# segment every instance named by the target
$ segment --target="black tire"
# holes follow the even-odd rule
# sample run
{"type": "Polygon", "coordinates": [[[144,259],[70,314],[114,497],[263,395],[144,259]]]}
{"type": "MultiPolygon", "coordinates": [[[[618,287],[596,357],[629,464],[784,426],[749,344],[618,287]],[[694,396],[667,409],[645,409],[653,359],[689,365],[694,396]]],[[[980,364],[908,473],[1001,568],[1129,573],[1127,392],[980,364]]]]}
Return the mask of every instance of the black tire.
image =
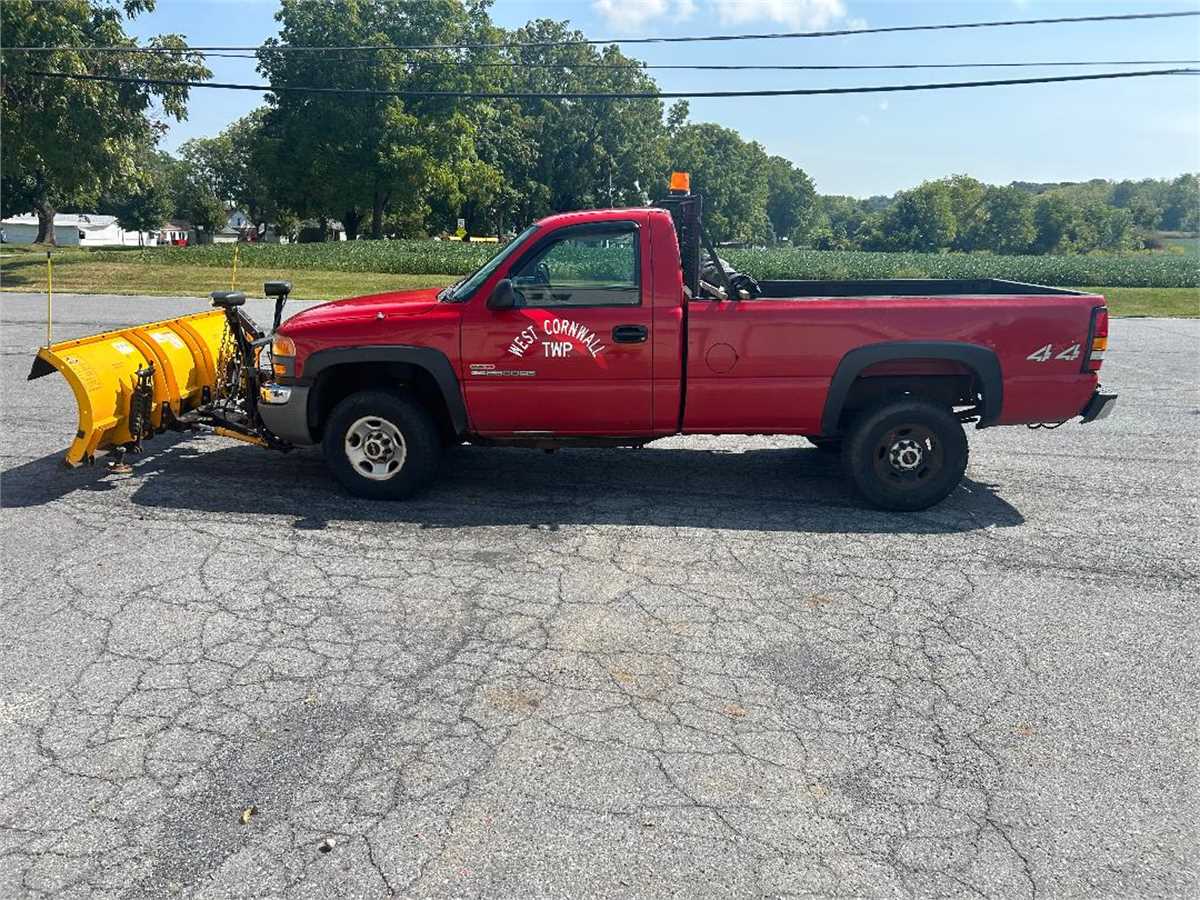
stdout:
{"type": "Polygon", "coordinates": [[[409,397],[381,391],[364,391],[345,398],[334,409],[326,425],[322,446],[326,461],[334,477],[354,495],[375,500],[397,500],[405,498],[427,486],[435,475],[442,447],[442,443],[433,419],[423,406],[409,397]]]}
{"type": "Polygon", "coordinates": [[[949,409],[918,399],[903,399],[885,403],[864,412],[853,423],[845,441],[842,460],[847,476],[862,497],[877,508],[898,511],[919,511],[935,505],[955,490],[964,475],[968,460],[968,444],[962,425],[949,409]]]}
{"type": "Polygon", "coordinates": [[[833,454],[841,454],[843,447],[843,442],[841,438],[833,438],[805,435],[805,437],[815,448],[824,453],[833,454]]]}

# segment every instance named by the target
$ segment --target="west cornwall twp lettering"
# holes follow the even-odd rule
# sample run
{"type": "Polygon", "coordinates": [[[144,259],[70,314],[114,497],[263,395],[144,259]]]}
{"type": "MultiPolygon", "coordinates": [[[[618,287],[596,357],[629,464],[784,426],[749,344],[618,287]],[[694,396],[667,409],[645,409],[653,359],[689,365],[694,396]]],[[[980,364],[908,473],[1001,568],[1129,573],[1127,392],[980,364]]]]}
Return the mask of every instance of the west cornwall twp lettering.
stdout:
{"type": "MultiPolygon", "coordinates": [[[[607,346],[600,342],[596,333],[578,322],[564,318],[547,318],[541,322],[541,332],[545,337],[560,339],[541,342],[544,355],[548,358],[564,358],[568,356],[571,348],[577,345],[587,350],[594,360],[607,346]],[[564,342],[563,338],[570,338],[564,342]]],[[[521,357],[539,341],[538,329],[531,324],[521,331],[513,340],[508,349],[511,354],[521,357]]]]}

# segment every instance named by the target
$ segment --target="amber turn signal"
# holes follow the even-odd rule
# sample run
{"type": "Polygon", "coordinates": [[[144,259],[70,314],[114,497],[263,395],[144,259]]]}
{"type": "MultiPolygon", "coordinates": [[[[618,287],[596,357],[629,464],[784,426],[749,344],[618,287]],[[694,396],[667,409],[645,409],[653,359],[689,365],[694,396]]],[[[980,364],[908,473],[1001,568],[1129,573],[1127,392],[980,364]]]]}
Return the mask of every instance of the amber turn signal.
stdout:
{"type": "Polygon", "coordinates": [[[295,356],[296,350],[295,345],[293,340],[285,336],[279,335],[275,335],[272,341],[271,350],[273,357],[291,357],[295,356]]]}

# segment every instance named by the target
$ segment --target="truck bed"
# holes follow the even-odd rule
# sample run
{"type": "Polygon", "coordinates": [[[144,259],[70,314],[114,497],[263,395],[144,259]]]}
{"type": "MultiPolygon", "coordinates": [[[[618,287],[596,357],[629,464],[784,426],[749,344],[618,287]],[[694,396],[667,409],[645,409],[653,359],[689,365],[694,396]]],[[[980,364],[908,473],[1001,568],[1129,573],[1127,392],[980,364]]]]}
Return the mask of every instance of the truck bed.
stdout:
{"type": "Polygon", "coordinates": [[[882,279],[878,280],[799,280],[761,281],[762,297],[769,299],[801,299],[821,297],[887,297],[908,296],[921,297],[999,295],[1023,296],[1036,295],[1055,295],[1084,296],[1080,292],[1061,288],[1043,286],[999,279],[882,279]]]}

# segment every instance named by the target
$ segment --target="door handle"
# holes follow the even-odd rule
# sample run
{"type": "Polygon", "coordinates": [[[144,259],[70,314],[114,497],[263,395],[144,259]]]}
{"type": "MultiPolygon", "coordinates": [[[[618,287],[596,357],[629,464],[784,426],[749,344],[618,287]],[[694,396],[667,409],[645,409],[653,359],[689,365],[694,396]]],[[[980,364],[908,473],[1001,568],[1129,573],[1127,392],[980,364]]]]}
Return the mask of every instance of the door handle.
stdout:
{"type": "Polygon", "coordinates": [[[620,325],[613,328],[612,336],[613,341],[619,343],[641,343],[647,340],[648,332],[646,327],[641,325],[620,325]]]}

